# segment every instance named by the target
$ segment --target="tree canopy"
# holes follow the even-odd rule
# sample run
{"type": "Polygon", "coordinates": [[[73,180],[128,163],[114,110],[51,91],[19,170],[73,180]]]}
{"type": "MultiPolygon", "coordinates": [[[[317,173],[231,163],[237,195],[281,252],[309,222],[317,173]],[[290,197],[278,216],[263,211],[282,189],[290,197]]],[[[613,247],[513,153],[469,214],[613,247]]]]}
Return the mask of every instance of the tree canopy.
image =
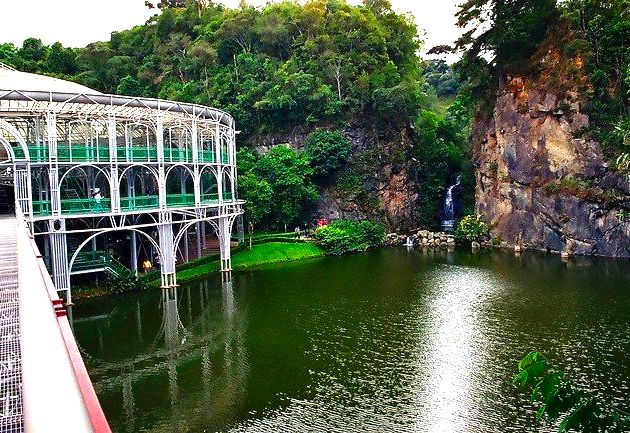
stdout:
{"type": "Polygon", "coordinates": [[[387,1],[367,1],[364,5],[352,6],[341,0],[310,0],[303,4],[290,1],[274,3],[258,8],[243,3],[236,9],[227,8],[218,3],[188,0],[160,0],[148,5],[161,8],[161,13],[149,19],[146,24],[112,34],[109,41],[92,43],[83,48],[71,49],[58,44],[46,46],[38,39],[28,38],[20,49],[8,43],[0,45],[0,60],[22,70],[62,76],[107,93],[125,93],[135,96],[160,97],[221,107],[234,115],[245,139],[253,134],[292,124],[315,123],[324,120],[348,119],[369,110],[387,117],[390,113],[376,110],[384,104],[390,109],[400,110],[394,119],[402,124],[412,121],[419,103],[420,64],[417,54],[421,44],[411,16],[394,13],[387,1]]]}

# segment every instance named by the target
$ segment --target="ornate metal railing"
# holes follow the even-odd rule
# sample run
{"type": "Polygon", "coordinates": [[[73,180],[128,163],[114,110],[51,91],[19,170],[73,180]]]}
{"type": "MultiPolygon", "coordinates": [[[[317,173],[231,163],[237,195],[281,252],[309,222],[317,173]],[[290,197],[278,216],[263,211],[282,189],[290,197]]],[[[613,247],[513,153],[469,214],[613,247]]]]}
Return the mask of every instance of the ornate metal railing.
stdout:
{"type": "MultiPolygon", "coordinates": [[[[111,161],[109,147],[105,145],[76,145],[57,144],[57,161],[62,162],[107,162],[111,161]]],[[[130,147],[116,147],[116,157],[119,162],[157,162],[158,158],[156,146],[132,146],[130,147]]],[[[166,147],[164,151],[164,158],[165,162],[188,163],[193,163],[193,151],[189,148],[166,147]]],[[[45,145],[28,145],[30,161],[34,163],[43,163],[50,161],[49,147],[45,145]]],[[[200,149],[198,153],[198,161],[205,164],[210,163],[216,163],[217,159],[215,150],[200,149]]],[[[13,146],[13,150],[17,158],[22,159],[26,156],[20,146],[13,146]]],[[[223,152],[220,159],[221,164],[229,164],[229,156],[223,152]]]]}

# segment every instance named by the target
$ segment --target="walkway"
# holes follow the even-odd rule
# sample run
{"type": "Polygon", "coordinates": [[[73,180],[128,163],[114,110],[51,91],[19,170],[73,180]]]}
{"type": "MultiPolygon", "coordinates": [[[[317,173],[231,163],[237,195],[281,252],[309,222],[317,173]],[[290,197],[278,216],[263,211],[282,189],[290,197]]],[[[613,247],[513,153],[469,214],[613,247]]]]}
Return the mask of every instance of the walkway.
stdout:
{"type": "Polygon", "coordinates": [[[22,377],[22,371],[20,341],[20,330],[17,249],[16,235],[17,221],[12,218],[2,218],[0,222],[0,432],[23,432],[22,377]]]}
{"type": "Polygon", "coordinates": [[[86,370],[67,318],[65,310],[26,225],[23,221],[13,218],[1,218],[0,223],[0,433],[11,432],[81,433],[86,432],[111,433],[86,370]]]}

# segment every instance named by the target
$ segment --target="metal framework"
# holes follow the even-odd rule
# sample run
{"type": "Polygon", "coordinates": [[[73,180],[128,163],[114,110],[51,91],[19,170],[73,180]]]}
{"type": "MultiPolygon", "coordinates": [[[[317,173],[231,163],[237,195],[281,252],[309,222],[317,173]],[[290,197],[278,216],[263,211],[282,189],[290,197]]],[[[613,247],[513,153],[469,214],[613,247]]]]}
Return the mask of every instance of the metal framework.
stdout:
{"type": "MultiPolygon", "coordinates": [[[[176,286],[176,256],[182,240],[187,259],[189,231],[195,230],[198,244],[208,224],[217,235],[221,260],[221,270],[227,271],[231,269],[230,242],[233,223],[242,212],[243,201],[237,199],[237,184],[235,132],[233,117],[223,111],[203,106],[152,99],[99,94],[86,88],[86,93],[14,89],[0,90],[0,173],[12,176],[16,207],[24,214],[34,235],[43,239],[44,252],[57,289],[66,292],[66,301],[71,304],[71,276],[74,264],[83,248],[89,244],[96,254],[96,237],[123,229],[130,231],[130,268],[138,270],[139,242],[146,242],[159,259],[163,288],[176,286]]],[[[11,70],[11,74],[24,74],[27,82],[30,75],[11,70]]],[[[10,83],[0,82],[2,88],[10,83]]]]}
{"type": "Polygon", "coordinates": [[[0,433],[23,432],[22,376],[20,341],[21,334],[19,308],[18,269],[18,261],[16,233],[18,226],[14,219],[1,219],[0,224],[0,260],[3,264],[0,270],[0,398],[2,405],[0,412],[0,433]]]}

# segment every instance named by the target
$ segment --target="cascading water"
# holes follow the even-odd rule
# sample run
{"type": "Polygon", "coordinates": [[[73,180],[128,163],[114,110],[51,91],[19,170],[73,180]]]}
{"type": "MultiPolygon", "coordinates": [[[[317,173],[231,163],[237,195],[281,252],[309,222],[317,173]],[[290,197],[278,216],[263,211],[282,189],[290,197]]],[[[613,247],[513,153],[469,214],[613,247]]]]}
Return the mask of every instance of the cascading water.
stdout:
{"type": "Polygon", "coordinates": [[[448,231],[453,231],[455,223],[454,203],[453,190],[459,186],[461,181],[460,176],[457,176],[456,183],[450,186],[447,191],[443,208],[444,218],[442,222],[442,226],[443,230],[448,231]]]}

